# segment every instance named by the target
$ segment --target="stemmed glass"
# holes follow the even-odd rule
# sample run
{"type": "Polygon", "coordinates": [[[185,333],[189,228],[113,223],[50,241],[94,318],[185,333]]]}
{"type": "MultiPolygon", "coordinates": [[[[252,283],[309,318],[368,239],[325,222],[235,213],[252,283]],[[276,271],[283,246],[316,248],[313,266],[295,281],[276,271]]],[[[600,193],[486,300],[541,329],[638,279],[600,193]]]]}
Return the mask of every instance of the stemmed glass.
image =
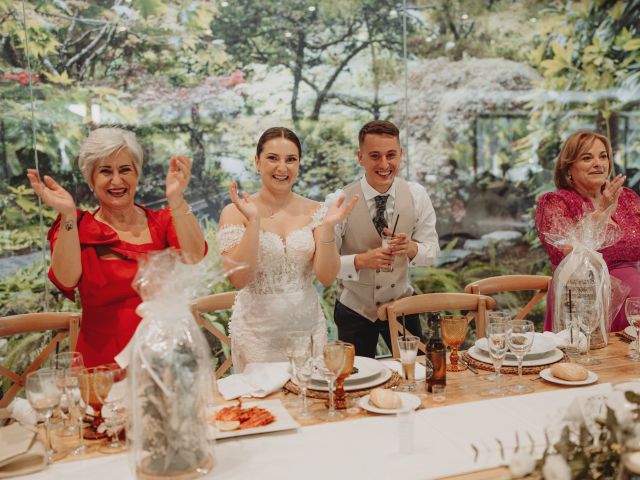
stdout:
{"type": "Polygon", "coordinates": [[[577,315],[579,316],[580,328],[584,331],[586,338],[586,350],[584,355],[580,356],[577,360],[578,363],[589,366],[602,364],[600,363],[602,362],[590,356],[591,337],[598,325],[599,319],[599,314],[597,310],[593,308],[593,304],[590,302],[579,302],[577,309],[577,315]]]}
{"type": "Polygon", "coordinates": [[[629,358],[634,361],[640,361],[640,297],[629,297],[625,302],[625,313],[629,324],[635,328],[636,332],[636,348],[634,352],[629,354],[629,358]]]}
{"type": "Polygon", "coordinates": [[[468,318],[463,315],[443,315],[441,319],[441,326],[442,338],[445,344],[451,349],[450,362],[447,366],[447,371],[457,372],[466,370],[467,367],[458,363],[459,356],[458,353],[458,349],[464,340],[468,329],[468,318]]]}
{"type": "Polygon", "coordinates": [[[533,322],[526,320],[512,320],[507,323],[507,344],[511,352],[516,356],[518,365],[518,384],[511,386],[511,391],[518,394],[533,392],[532,388],[522,383],[522,365],[524,357],[531,348],[533,344],[535,332],[533,322]]]}
{"type": "Polygon", "coordinates": [[[50,431],[50,418],[55,408],[58,407],[62,393],[59,386],[57,378],[58,374],[55,369],[41,369],[27,375],[25,387],[27,398],[33,409],[44,418],[46,438],[45,443],[47,464],[51,462],[54,454],[51,446],[50,431]]]}
{"type": "Polygon", "coordinates": [[[72,452],[73,455],[78,456],[83,454],[86,450],[84,443],[84,434],[83,430],[84,418],[88,404],[83,398],[80,387],[81,383],[80,374],[84,367],[74,367],[72,366],[64,370],[65,386],[65,392],[67,397],[70,421],[76,420],[77,424],[79,439],[79,444],[72,452]]]}
{"type": "Polygon", "coordinates": [[[329,390],[329,409],[325,416],[328,421],[341,418],[341,414],[335,409],[334,398],[334,382],[343,369],[345,361],[345,350],[341,341],[330,341],[323,347],[323,365],[319,366],[319,371],[327,382],[329,390]]]}
{"type": "MultiPolygon", "coordinates": [[[[80,368],[84,367],[83,358],[82,353],[73,351],[71,352],[65,352],[57,354],[52,357],[53,368],[57,369],[59,373],[60,386],[62,391],[62,395],[60,403],[60,410],[62,413],[62,418],[66,419],[73,400],[69,398],[69,394],[66,387],[66,383],[67,379],[66,374],[71,368],[80,368]]],[[[71,436],[75,434],[76,427],[71,423],[67,423],[61,434],[63,436],[71,436]]]]}
{"type": "Polygon", "coordinates": [[[511,313],[507,311],[490,311],[486,313],[486,319],[487,321],[485,329],[486,337],[487,337],[488,349],[495,371],[492,373],[483,377],[486,381],[502,381],[505,377],[499,373],[506,354],[506,327],[504,330],[504,336],[502,336],[501,348],[495,350],[495,354],[492,352],[490,339],[489,328],[492,324],[505,324],[512,319],[511,313]],[[499,353],[504,349],[504,354],[499,353]]]}
{"type": "Polygon", "coordinates": [[[341,342],[345,352],[344,351],[345,356],[343,368],[336,380],[335,405],[337,409],[343,410],[347,408],[347,401],[345,396],[344,383],[345,379],[350,376],[353,370],[355,358],[355,348],[353,344],[345,342],[341,342]]]}
{"type": "MultiPolygon", "coordinates": [[[[486,326],[487,335],[488,348],[495,369],[494,380],[497,384],[504,376],[500,373],[501,367],[507,352],[507,335],[508,329],[507,322],[496,322],[490,323],[486,326]]],[[[500,395],[506,393],[506,388],[496,385],[487,391],[488,394],[493,395],[500,395]]]]}
{"type": "Polygon", "coordinates": [[[312,417],[312,414],[308,411],[307,404],[307,391],[314,369],[313,360],[310,355],[310,354],[298,351],[293,355],[294,372],[297,384],[300,389],[300,392],[302,400],[300,410],[298,416],[303,419],[307,419],[312,417]]]}
{"type": "MultiPolygon", "coordinates": [[[[289,364],[291,375],[293,378],[295,375],[295,367],[293,359],[294,353],[297,350],[301,348],[308,348],[304,345],[311,343],[311,334],[309,331],[299,330],[294,330],[286,334],[285,354],[286,354],[289,364]]],[[[290,404],[293,408],[300,404],[301,396],[299,398],[295,398],[290,404]]]]}
{"type": "Polygon", "coordinates": [[[125,376],[125,371],[115,366],[109,366],[109,369],[100,370],[94,373],[93,377],[95,394],[103,404],[102,410],[106,431],[111,435],[112,441],[106,446],[100,450],[106,453],[117,453],[125,447],[119,440],[119,434],[126,422],[126,409],[124,405],[124,400],[126,393],[125,376]]]}
{"type": "Polygon", "coordinates": [[[102,402],[95,392],[94,381],[94,377],[97,373],[109,369],[105,366],[96,366],[98,367],[85,368],[81,369],[78,374],[81,397],[84,404],[92,406],[93,412],[93,420],[91,425],[84,433],[84,438],[91,440],[101,439],[107,436],[103,433],[99,432],[98,428],[103,420],[101,414],[102,406],[102,402]]]}

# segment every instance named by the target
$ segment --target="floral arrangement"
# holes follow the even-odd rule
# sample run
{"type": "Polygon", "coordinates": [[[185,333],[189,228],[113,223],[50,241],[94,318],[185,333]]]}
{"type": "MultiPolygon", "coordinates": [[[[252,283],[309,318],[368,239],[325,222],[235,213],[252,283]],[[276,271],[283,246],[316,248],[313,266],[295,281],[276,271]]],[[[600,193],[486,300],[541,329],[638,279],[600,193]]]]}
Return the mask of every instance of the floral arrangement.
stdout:
{"type": "Polygon", "coordinates": [[[510,465],[512,476],[518,478],[531,475],[527,478],[543,478],[548,480],[599,479],[618,479],[625,468],[633,469],[636,474],[640,464],[632,461],[634,452],[640,452],[640,394],[631,391],[623,392],[615,391],[608,395],[588,398],[582,401],[581,415],[569,414],[569,420],[562,428],[558,439],[552,444],[548,437],[542,457],[536,460],[533,455],[533,450],[519,449],[514,453],[510,465]]]}

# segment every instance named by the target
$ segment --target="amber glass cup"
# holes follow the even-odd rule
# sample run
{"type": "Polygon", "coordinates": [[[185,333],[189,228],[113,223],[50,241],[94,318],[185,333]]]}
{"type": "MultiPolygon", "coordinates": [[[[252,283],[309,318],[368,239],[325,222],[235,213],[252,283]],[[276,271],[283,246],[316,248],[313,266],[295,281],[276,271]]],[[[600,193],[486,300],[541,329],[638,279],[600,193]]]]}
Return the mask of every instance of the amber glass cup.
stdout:
{"type": "Polygon", "coordinates": [[[447,371],[457,372],[466,370],[467,367],[458,363],[459,356],[458,353],[458,349],[465,339],[468,328],[468,318],[463,315],[443,315],[441,319],[441,329],[443,342],[451,349],[450,362],[447,366],[447,371]]]}
{"type": "Polygon", "coordinates": [[[343,346],[345,357],[344,367],[343,367],[342,371],[336,380],[335,407],[337,409],[343,410],[347,408],[347,401],[344,388],[344,383],[346,378],[351,375],[354,365],[355,353],[355,349],[353,344],[345,342],[340,342],[343,346]]]}
{"type": "Polygon", "coordinates": [[[97,394],[95,388],[95,378],[100,372],[109,371],[109,367],[103,365],[98,367],[84,368],[79,372],[78,377],[81,397],[85,405],[90,405],[93,410],[93,420],[91,425],[84,431],[84,438],[90,440],[100,439],[107,437],[106,433],[102,433],[98,432],[98,428],[103,421],[101,413],[103,402],[97,394]]]}

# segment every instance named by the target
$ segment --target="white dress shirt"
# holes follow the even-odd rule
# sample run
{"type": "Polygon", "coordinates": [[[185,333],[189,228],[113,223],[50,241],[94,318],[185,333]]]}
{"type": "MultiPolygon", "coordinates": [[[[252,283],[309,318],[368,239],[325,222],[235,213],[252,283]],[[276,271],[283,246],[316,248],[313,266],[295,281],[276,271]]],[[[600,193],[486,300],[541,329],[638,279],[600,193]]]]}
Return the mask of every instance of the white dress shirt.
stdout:
{"type": "MultiPolygon", "coordinates": [[[[414,203],[415,223],[413,231],[409,238],[417,243],[417,255],[409,261],[409,267],[427,266],[432,264],[440,251],[437,234],[435,229],[436,219],[435,212],[428,194],[422,186],[415,182],[407,182],[414,203]]],[[[395,219],[392,219],[395,203],[396,183],[395,179],[388,191],[382,194],[369,185],[364,175],[360,181],[362,190],[372,219],[374,218],[376,211],[375,197],[379,195],[388,195],[385,213],[385,218],[390,229],[393,229],[393,223],[395,219]]],[[[355,254],[350,255],[340,255],[340,270],[337,277],[341,279],[359,280],[359,274],[355,267],[355,254]]],[[[335,227],[336,241],[338,250],[340,251],[346,220],[335,227]]],[[[332,204],[344,193],[341,188],[327,197],[327,204],[332,204]]]]}

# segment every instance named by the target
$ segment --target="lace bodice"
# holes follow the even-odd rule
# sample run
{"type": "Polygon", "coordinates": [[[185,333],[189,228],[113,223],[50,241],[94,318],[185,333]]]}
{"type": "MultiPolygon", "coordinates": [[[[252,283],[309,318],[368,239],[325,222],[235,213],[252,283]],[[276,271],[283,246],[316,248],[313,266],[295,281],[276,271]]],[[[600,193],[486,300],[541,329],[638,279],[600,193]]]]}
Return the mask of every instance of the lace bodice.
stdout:
{"type": "MultiPolygon", "coordinates": [[[[321,223],[327,211],[326,205],[322,204],[314,213],[309,223],[305,226],[290,232],[284,239],[275,233],[267,231],[260,231],[257,264],[254,279],[244,288],[250,292],[260,294],[283,293],[289,292],[295,289],[305,288],[311,285],[312,275],[312,261],[315,250],[315,243],[312,230],[321,223]]],[[[220,253],[226,252],[239,244],[245,232],[244,225],[228,224],[221,227],[216,235],[220,253]]]]}

